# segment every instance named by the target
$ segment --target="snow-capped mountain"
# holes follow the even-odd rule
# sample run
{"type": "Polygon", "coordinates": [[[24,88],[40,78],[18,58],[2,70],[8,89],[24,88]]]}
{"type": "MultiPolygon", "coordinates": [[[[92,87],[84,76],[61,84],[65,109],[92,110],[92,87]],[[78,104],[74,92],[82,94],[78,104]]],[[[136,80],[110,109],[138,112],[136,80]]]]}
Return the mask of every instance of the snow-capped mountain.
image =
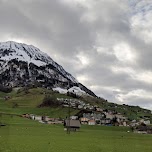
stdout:
{"type": "Polygon", "coordinates": [[[95,94],[77,81],[74,77],[63,69],[63,67],[58,64],[50,57],[45,53],[44,53],[37,48],[31,45],[28,45],[11,41],[7,41],[9,42],[4,42],[0,43],[0,82],[3,86],[12,87],[16,87],[28,85],[33,85],[50,88],[61,87],[59,88],[69,89],[69,88],[74,86],[78,87],[82,90],[91,95],[95,96],[95,94]]]}

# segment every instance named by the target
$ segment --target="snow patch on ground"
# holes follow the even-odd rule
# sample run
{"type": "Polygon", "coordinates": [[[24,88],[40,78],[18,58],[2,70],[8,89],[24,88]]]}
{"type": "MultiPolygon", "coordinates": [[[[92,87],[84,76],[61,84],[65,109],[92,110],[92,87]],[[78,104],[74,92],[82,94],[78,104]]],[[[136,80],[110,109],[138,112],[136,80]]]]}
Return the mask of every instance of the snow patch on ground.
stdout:
{"type": "Polygon", "coordinates": [[[73,87],[67,90],[68,89],[64,89],[59,87],[53,88],[53,91],[57,91],[62,94],[67,94],[65,93],[70,92],[80,96],[85,94],[87,93],[79,88],[80,87],[73,86],[73,87]]]}
{"type": "Polygon", "coordinates": [[[80,95],[80,96],[84,94],[85,94],[87,93],[79,88],[80,87],[73,86],[72,88],[68,89],[68,91],[76,94],[76,95],[80,95]]]}
{"type": "Polygon", "coordinates": [[[53,91],[57,91],[62,94],[65,94],[69,91],[67,89],[59,88],[61,87],[59,87],[53,88],[53,91]]]}

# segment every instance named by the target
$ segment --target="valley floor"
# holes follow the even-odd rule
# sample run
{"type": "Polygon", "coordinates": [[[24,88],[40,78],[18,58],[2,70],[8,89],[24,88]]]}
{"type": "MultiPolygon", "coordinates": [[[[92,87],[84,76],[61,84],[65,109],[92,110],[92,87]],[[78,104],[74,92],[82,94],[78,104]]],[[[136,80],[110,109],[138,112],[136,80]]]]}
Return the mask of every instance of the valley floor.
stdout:
{"type": "Polygon", "coordinates": [[[83,125],[79,131],[68,134],[64,131],[63,125],[53,125],[41,124],[37,122],[28,119],[15,116],[4,115],[0,115],[0,123],[7,126],[0,126],[0,152],[150,152],[152,149],[152,135],[137,134],[129,132],[126,132],[130,129],[126,127],[111,127],[113,126],[108,127],[104,126],[87,126],[83,125]]]}

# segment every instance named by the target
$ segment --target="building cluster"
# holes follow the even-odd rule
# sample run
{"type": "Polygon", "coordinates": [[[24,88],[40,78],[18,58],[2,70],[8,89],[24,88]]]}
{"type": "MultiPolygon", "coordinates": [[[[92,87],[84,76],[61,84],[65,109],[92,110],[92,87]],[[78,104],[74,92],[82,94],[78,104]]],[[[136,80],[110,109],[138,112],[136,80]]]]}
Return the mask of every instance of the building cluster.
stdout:
{"type": "MultiPolygon", "coordinates": [[[[150,124],[150,120],[146,119],[140,119],[138,122],[137,120],[129,121],[127,117],[126,117],[120,113],[117,113],[113,111],[107,110],[105,110],[101,108],[96,105],[91,105],[88,103],[84,103],[86,102],[76,99],[71,99],[57,98],[57,100],[61,103],[63,107],[66,107],[80,110],[80,113],[76,116],[72,116],[71,115],[70,120],[79,120],[81,124],[90,125],[97,125],[116,126],[129,126],[134,127],[138,126],[142,123],[148,125],[150,124]]],[[[32,114],[25,114],[21,116],[38,121],[42,123],[51,124],[62,124],[64,123],[64,119],[55,118],[51,118],[48,116],[39,116],[32,114]]]]}
{"type": "Polygon", "coordinates": [[[112,125],[123,126],[127,126],[128,122],[128,119],[122,115],[118,113],[118,114],[113,113],[115,112],[107,111],[105,112],[104,110],[96,105],[91,105],[80,100],[76,99],[71,99],[57,98],[58,101],[61,102],[63,107],[68,107],[81,110],[87,110],[90,112],[82,114],[84,115],[79,118],[81,123],[81,124],[96,125],[112,125]]]}
{"type": "Polygon", "coordinates": [[[140,119],[139,121],[135,120],[133,120],[130,122],[130,126],[133,127],[139,126],[141,124],[150,125],[151,123],[149,119],[140,119]]]}
{"type": "Polygon", "coordinates": [[[57,98],[57,99],[61,104],[62,102],[62,106],[65,107],[71,107],[71,108],[83,110],[83,109],[86,110],[92,110],[101,111],[103,110],[96,105],[91,105],[88,103],[84,103],[86,102],[76,99],[69,99],[61,98],[57,98]]]}
{"type": "Polygon", "coordinates": [[[146,134],[152,134],[152,126],[148,126],[142,123],[141,124],[133,128],[133,132],[135,133],[146,134]]]}
{"type": "MultiPolygon", "coordinates": [[[[70,116],[70,120],[79,120],[81,124],[94,125],[112,125],[123,126],[127,126],[127,118],[123,116],[120,114],[110,114],[106,112],[102,112],[104,113],[83,113],[83,116],[79,118],[78,116],[70,116]]],[[[23,114],[22,117],[30,119],[37,121],[41,123],[50,124],[63,124],[64,120],[65,119],[57,118],[51,118],[48,116],[40,116],[32,114],[23,114]]]]}
{"type": "Polygon", "coordinates": [[[51,118],[48,116],[40,116],[32,114],[23,114],[22,117],[30,119],[37,121],[41,123],[50,124],[63,124],[63,121],[65,120],[58,118],[51,118]]]}
{"type": "Polygon", "coordinates": [[[96,124],[99,125],[106,125],[113,126],[111,125],[122,126],[127,126],[128,124],[128,119],[122,115],[118,113],[119,114],[115,114],[111,112],[103,112],[99,113],[83,113],[83,116],[80,118],[81,124],[96,125],[96,124]]]}

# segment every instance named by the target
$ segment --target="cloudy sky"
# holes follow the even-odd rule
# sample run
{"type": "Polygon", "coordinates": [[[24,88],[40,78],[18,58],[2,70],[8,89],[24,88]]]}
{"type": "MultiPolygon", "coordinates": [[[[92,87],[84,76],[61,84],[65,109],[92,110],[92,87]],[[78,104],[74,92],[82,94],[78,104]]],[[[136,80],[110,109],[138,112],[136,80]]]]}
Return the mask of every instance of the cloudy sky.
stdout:
{"type": "Polygon", "coordinates": [[[98,95],[108,100],[108,101],[123,104],[138,105],[152,110],[152,0],[0,0],[0,41],[2,42],[11,40],[28,44],[32,44],[48,54],[57,62],[61,65],[79,81],[96,93],[98,95]]]}

